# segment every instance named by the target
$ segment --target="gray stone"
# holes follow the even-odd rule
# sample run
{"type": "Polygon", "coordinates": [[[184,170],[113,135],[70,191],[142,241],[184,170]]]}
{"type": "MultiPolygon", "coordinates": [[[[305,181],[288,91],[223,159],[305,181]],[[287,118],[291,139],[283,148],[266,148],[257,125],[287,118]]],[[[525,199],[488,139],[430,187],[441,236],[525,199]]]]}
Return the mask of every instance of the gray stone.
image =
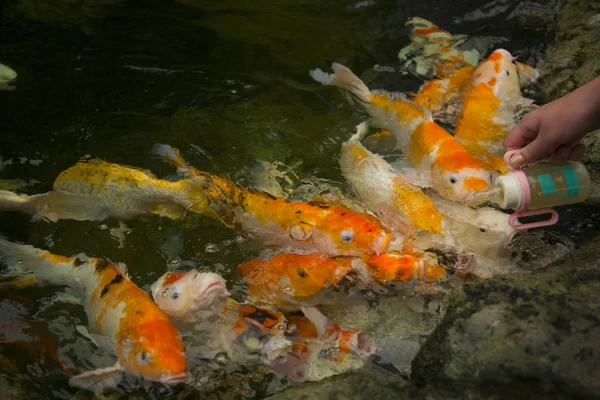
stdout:
{"type": "Polygon", "coordinates": [[[584,398],[598,398],[600,394],[600,269],[600,240],[597,239],[537,273],[531,275],[520,273],[467,284],[452,294],[446,317],[421,349],[413,363],[413,379],[419,384],[437,385],[450,383],[497,393],[503,392],[516,398],[543,394],[548,397],[577,396],[584,398]]]}

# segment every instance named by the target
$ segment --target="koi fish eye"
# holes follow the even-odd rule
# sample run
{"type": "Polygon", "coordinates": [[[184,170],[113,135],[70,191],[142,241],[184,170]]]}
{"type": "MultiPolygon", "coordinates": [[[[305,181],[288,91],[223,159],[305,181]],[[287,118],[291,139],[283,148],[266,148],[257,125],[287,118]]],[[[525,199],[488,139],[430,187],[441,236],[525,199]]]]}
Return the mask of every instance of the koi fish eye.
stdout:
{"type": "Polygon", "coordinates": [[[481,233],[482,232],[483,233],[487,231],[488,230],[484,227],[480,227],[479,229],[481,233]]]}
{"type": "Polygon", "coordinates": [[[178,294],[180,293],[174,292],[173,292],[171,296],[171,299],[176,300],[178,299],[180,295],[178,294]]]}
{"type": "Polygon", "coordinates": [[[502,69],[502,74],[505,76],[509,76],[510,74],[508,70],[506,69],[502,69]]]}
{"type": "Polygon", "coordinates": [[[458,175],[456,174],[451,174],[449,180],[450,183],[452,184],[456,184],[458,181],[458,175]]]}
{"type": "Polygon", "coordinates": [[[147,363],[149,362],[151,357],[149,353],[145,350],[142,350],[138,357],[141,363],[147,363]]]}
{"type": "Polygon", "coordinates": [[[308,272],[303,268],[299,268],[297,271],[298,276],[301,276],[299,277],[304,278],[308,276],[308,272]]]}
{"type": "Polygon", "coordinates": [[[348,230],[345,230],[341,232],[340,238],[342,242],[347,243],[351,242],[354,238],[354,235],[352,231],[348,230]]]}

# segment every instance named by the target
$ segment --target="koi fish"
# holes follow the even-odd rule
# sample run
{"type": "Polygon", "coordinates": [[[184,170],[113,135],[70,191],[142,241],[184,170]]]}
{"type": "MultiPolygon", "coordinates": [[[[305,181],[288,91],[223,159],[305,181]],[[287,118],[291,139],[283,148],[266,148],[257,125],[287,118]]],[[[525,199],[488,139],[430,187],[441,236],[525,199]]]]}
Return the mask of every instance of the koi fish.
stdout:
{"type": "MultiPolygon", "coordinates": [[[[238,303],[224,294],[224,280],[215,278],[212,273],[199,273],[195,271],[180,273],[167,273],[152,285],[153,296],[158,306],[178,321],[193,321],[198,322],[210,314],[218,316],[208,328],[220,338],[225,337],[232,342],[244,344],[245,348],[236,347],[237,351],[257,351],[267,355],[266,364],[277,374],[296,380],[313,380],[315,373],[311,371],[315,363],[334,373],[364,365],[365,359],[375,352],[375,346],[369,336],[361,331],[343,329],[338,325],[329,321],[316,310],[309,307],[303,310],[305,314],[292,314],[287,316],[270,308],[247,303],[238,303]],[[226,298],[226,305],[222,310],[215,313],[214,298],[198,287],[214,287],[214,295],[220,298],[226,298]],[[176,299],[164,293],[178,293],[176,299]]],[[[227,351],[230,355],[235,356],[234,351],[227,351]]]]}
{"type": "Polygon", "coordinates": [[[171,162],[175,160],[183,170],[189,172],[186,178],[175,182],[158,179],[148,171],[126,167],[99,160],[78,163],[61,174],[55,182],[53,192],[34,196],[20,195],[7,191],[0,191],[0,210],[23,212],[52,221],[60,219],[89,220],[102,220],[112,217],[119,219],[129,219],[147,215],[159,215],[179,220],[188,212],[209,216],[229,226],[248,231],[267,244],[283,246],[287,245],[326,252],[331,255],[369,253],[379,253],[385,251],[392,237],[374,216],[357,212],[341,206],[319,202],[290,201],[258,191],[244,188],[227,179],[201,172],[187,166],[176,150],[164,145],[162,155],[171,162]]]}
{"type": "Polygon", "coordinates": [[[286,334],[293,344],[291,350],[284,361],[271,365],[272,370],[279,375],[294,381],[317,381],[327,377],[357,369],[362,367],[367,359],[376,352],[376,347],[374,342],[364,331],[343,329],[337,324],[329,320],[314,307],[302,308],[302,315],[298,314],[288,315],[288,328],[286,334]]]}
{"type": "Polygon", "coordinates": [[[385,251],[393,237],[382,225],[378,219],[368,213],[360,213],[337,204],[317,201],[303,202],[290,200],[273,196],[261,191],[244,188],[227,179],[207,174],[190,167],[180,155],[178,150],[165,145],[160,145],[155,148],[155,153],[160,155],[167,161],[177,167],[179,171],[187,176],[202,176],[204,180],[212,182],[206,193],[214,208],[227,225],[247,231],[267,244],[290,246],[323,252],[332,256],[343,255],[378,254],[385,251]]]}
{"type": "Polygon", "coordinates": [[[367,269],[374,279],[381,283],[387,284],[404,283],[414,283],[437,282],[443,279],[447,276],[446,270],[438,264],[437,258],[418,251],[413,251],[413,254],[404,254],[400,252],[390,252],[369,257],[366,263],[367,269]]]}
{"type": "Polygon", "coordinates": [[[19,277],[21,281],[43,286],[50,285],[68,286],[83,303],[94,339],[103,350],[115,354],[118,362],[110,367],[87,372],[71,378],[69,382],[72,386],[95,390],[116,385],[123,372],[148,380],[161,382],[165,384],[177,384],[185,381],[187,374],[187,364],[180,335],[165,313],[161,311],[145,292],[136,286],[123,271],[123,266],[113,264],[103,258],[91,258],[83,254],[79,254],[70,258],[54,254],[31,246],[15,244],[0,238],[0,260],[19,274],[28,273],[19,277]]]}
{"type": "Polygon", "coordinates": [[[453,35],[427,20],[417,17],[407,20],[406,25],[411,27],[411,32],[409,36],[411,43],[400,51],[398,55],[401,62],[405,63],[407,67],[414,70],[417,75],[429,77],[436,77],[444,78],[448,76],[455,70],[469,64],[476,66],[481,54],[475,49],[462,50],[458,47],[467,40],[468,36],[464,35],[453,35]]]}
{"type": "Polygon", "coordinates": [[[359,198],[379,216],[385,225],[395,231],[400,231],[407,237],[418,234],[418,230],[434,233],[441,233],[443,229],[444,218],[434,205],[432,200],[424,194],[420,188],[411,184],[401,175],[395,172],[390,164],[380,156],[369,151],[362,145],[361,141],[367,133],[367,125],[363,123],[357,126],[357,132],[348,140],[342,144],[340,160],[340,165],[343,176],[350,184],[359,198]]]}
{"type": "Polygon", "coordinates": [[[518,232],[508,224],[508,214],[491,207],[482,207],[475,210],[433,194],[430,196],[436,207],[446,218],[446,230],[444,235],[424,235],[413,238],[410,244],[418,248],[427,249],[431,248],[444,249],[457,253],[465,252],[474,255],[479,258],[492,260],[508,256],[506,246],[510,243],[518,232]]]}
{"type": "Polygon", "coordinates": [[[486,165],[476,159],[449,133],[433,121],[430,114],[410,101],[400,98],[392,98],[384,93],[371,92],[362,81],[347,68],[335,62],[332,66],[334,74],[327,74],[318,69],[310,71],[312,78],[324,85],[333,85],[346,90],[361,103],[371,117],[371,121],[376,127],[391,130],[397,141],[397,145],[406,156],[409,163],[426,182],[417,186],[432,186],[443,196],[451,200],[463,201],[469,194],[487,189],[491,186],[492,176],[486,165]]]}
{"type": "Polygon", "coordinates": [[[515,124],[515,113],[518,106],[530,105],[534,101],[521,97],[517,69],[509,52],[503,49],[493,51],[487,59],[478,65],[473,74],[471,86],[463,102],[462,110],[456,125],[455,136],[471,154],[489,164],[496,170],[502,173],[506,173],[510,170],[503,160],[504,151],[503,142],[508,132],[515,124]]]}
{"type": "Polygon", "coordinates": [[[18,76],[16,72],[11,68],[3,64],[0,64],[0,90],[14,90],[16,86],[13,86],[14,82],[17,80],[18,76]]]}
{"type": "Polygon", "coordinates": [[[201,353],[202,358],[212,358],[217,354],[225,352],[230,358],[237,359],[236,352],[257,352],[266,357],[267,362],[274,362],[282,357],[292,344],[283,336],[288,322],[283,314],[268,307],[261,307],[251,304],[238,302],[228,297],[225,280],[217,274],[192,270],[186,272],[166,273],[151,286],[152,295],[159,308],[169,315],[186,336],[190,324],[194,324],[193,336],[199,336],[199,329],[207,331],[203,338],[201,353]]]}
{"type": "Polygon", "coordinates": [[[34,215],[35,217],[53,221],[64,219],[100,221],[111,217],[123,220],[131,219],[147,215],[159,215],[178,220],[187,211],[207,214],[214,218],[219,218],[207,205],[206,193],[206,183],[197,177],[173,182],[156,178],[151,172],[110,163],[101,160],[79,161],[75,166],[61,173],[54,183],[54,190],[48,193],[30,196],[17,194],[7,191],[0,191],[0,210],[21,212],[34,215]]]}
{"type": "MultiPolygon", "coordinates": [[[[411,33],[409,37],[412,42],[398,53],[399,60],[404,63],[405,68],[420,76],[441,78],[437,82],[441,83],[444,78],[452,78],[455,82],[460,79],[460,75],[466,75],[476,67],[481,59],[481,53],[475,49],[464,49],[469,36],[463,34],[453,35],[449,32],[440,28],[431,22],[422,18],[416,17],[407,20],[406,25],[411,27],[411,33]],[[467,68],[459,74],[453,77],[458,71],[467,68]]],[[[521,87],[525,87],[536,82],[539,75],[538,71],[526,64],[515,62],[521,87]]],[[[503,38],[488,40],[487,46],[505,41],[503,38]]]]}
{"type": "Polygon", "coordinates": [[[346,275],[353,271],[354,258],[350,257],[329,258],[323,253],[300,254],[292,253],[281,253],[268,260],[258,259],[245,262],[238,266],[237,274],[243,277],[247,285],[252,301],[275,305],[281,309],[296,309],[301,305],[313,305],[318,304],[322,301],[326,294],[336,287],[346,275]]]}

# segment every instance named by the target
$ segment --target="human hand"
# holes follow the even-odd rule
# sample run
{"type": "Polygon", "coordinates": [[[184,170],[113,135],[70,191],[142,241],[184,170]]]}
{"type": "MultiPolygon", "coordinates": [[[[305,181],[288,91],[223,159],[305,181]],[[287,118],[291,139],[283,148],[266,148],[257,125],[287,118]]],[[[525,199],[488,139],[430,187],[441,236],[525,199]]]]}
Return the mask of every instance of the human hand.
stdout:
{"type": "Polygon", "coordinates": [[[516,167],[547,159],[551,162],[558,164],[563,164],[570,160],[579,160],[584,156],[585,146],[579,142],[584,135],[600,126],[600,77],[596,79],[565,96],[543,106],[527,114],[508,134],[504,142],[505,150],[520,150],[511,157],[510,162],[511,166],[516,167]]]}

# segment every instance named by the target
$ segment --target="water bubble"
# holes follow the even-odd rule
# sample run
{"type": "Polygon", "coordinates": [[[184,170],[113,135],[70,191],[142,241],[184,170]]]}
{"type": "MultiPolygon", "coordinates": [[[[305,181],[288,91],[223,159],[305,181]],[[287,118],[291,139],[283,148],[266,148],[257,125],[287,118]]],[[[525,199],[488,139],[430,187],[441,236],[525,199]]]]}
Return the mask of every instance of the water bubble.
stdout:
{"type": "Polygon", "coordinates": [[[213,243],[208,243],[205,247],[205,252],[210,253],[215,253],[219,250],[217,245],[213,243]]]}
{"type": "Polygon", "coordinates": [[[178,257],[174,257],[168,261],[168,263],[170,267],[176,267],[180,265],[181,263],[181,259],[178,257]]]}
{"type": "Polygon", "coordinates": [[[103,224],[99,226],[99,229],[101,230],[105,230],[109,227],[105,224],[103,224]]]}
{"type": "Polygon", "coordinates": [[[214,360],[216,363],[222,366],[224,366],[228,365],[229,361],[229,356],[225,353],[219,353],[215,356],[214,360]]]}

